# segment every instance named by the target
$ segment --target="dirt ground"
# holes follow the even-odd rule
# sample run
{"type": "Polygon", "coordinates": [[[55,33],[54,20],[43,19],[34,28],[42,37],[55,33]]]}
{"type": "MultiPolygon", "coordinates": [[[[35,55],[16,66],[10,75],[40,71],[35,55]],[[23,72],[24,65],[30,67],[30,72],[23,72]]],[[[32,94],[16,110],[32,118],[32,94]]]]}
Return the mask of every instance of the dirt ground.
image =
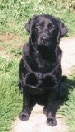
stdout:
{"type": "MultiPolygon", "coordinates": [[[[65,117],[61,116],[62,115],[57,115],[57,126],[53,127],[48,126],[46,122],[46,117],[43,113],[42,111],[43,107],[38,105],[36,105],[33,110],[31,114],[30,119],[27,121],[21,121],[17,118],[13,124],[12,127],[11,132],[68,132],[69,130],[68,131],[68,126],[66,126],[65,121],[65,117]]],[[[63,38],[61,41],[60,46],[63,52],[61,64],[62,64],[62,68],[63,74],[67,75],[71,73],[71,70],[74,65],[75,67],[75,37],[71,38],[63,38]]]]}
{"type": "Polygon", "coordinates": [[[46,123],[47,118],[46,117],[42,112],[43,107],[38,105],[37,104],[34,108],[28,121],[20,121],[18,117],[14,123],[13,122],[12,131],[10,132],[68,132],[68,128],[65,124],[65,120],[64,120],[63,116],[59,115],[57,115],[57,126],[52,127],[47,125],[47,121],[46,123]]]}
{"type": "Polygon", "coordinates": [[[75,65],[75,37],[71,37],[73,38],[63,38],[61,41],[60,46],[63,52],[62,53],[62,61],[61,59],[62,70],[63,74],[66,74],[64,75],[69,74],[70,74],[72,69],[75,65]]]}

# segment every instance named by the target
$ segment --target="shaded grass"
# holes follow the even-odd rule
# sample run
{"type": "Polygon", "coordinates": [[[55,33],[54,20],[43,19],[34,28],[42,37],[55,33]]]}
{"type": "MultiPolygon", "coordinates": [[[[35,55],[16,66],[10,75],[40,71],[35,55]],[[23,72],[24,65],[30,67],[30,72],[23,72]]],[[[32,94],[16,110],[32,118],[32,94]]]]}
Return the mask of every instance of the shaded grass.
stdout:
{"type": "Polygon", "coordinates": [[[65,98],[63,105],[62,104],[58,113],[62,114],[62,116],[63,114],[66,119],[66,122],[69,127],[69,130],[67,131],[71,132],[75,132],[75,126],[74,128],[75,124],[75,72],[73,72],[72,74],[71,72],[71,77],[70,75],[65,83],[64,82],[62,86],[63,92],[63,94],[65,98]]]}
{"type": "MultiPolygon", "coordinates": [[[[67,119],[67,125],[69,126],[69,130],[70,132],[75,132],[75,89],[73,91],[70,91],[70,93],[68,98],[70,99],[65,104],[64,108],[62,108],[62,112],[63,112],[63,114],[66,118],[67,119]]],[[[74,87],[75,88],[75,87],[74,87]]]]}

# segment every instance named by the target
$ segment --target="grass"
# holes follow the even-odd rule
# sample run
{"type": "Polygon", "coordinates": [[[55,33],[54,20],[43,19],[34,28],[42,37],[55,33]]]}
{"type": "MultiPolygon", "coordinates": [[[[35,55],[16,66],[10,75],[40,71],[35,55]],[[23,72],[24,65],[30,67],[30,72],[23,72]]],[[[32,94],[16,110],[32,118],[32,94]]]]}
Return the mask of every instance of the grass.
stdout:
{"type": "MultiPolygon", "coordinates": [[[[63,109],[62,110],[64,111],[61,111],[65,114],[64,115],[67,119],[67,124],[69,127],[69,131],[71,132],[75,132],[75,126],[74,128],[75,122],[75,89],[72,91],[71,90],[68,98],[70,99],[65,103],[65,105],[63,109]]],[[[73,87],[75,88],[75,86],[73,87]]],[[[74,81],[74,83],[75,83],[75,82],[74,81]]]]}
{"type": "Polygon", "coordinates": [[[0,131],[4,132],[8,132],[10,127],[11,122],[13,121],[20,111],[21,107],[21,96],[19,96],[18,87],[18,61],[16,59],[10,60],[8,60],[0,58],[0,131]]]}
{"type": "Polygon", "coordinates": [[[62,106],[61,104],[61,107],[59,111],[57,112],[59,113],[63,115],[64,115],[64,116],[66,119],[66,123],[69,128],[69,130],[67,131],[71,132],[75,132],[75,126],[74,128],[75,122],[75,73],[73,70],[73,74],[72,72],[71,77],[70,75],[65,83],[64,82],[62,86],[63,90],[63,94],[66,98],[67,97],[64,102],[62,106]]]}
{"type": "MultiPolygon", "coordinates": [[[[19,96],[18,83],[18,69],[19,61],[21,57],[22,51],[22,47],[25,41],[26,42],[28,39],[28,34],[24,29],[24,25],[29,19],[31,17],[35,14],[39,14],[44,13],[52,14],[57,17],[60,17],[62,20],[67,26],[69,30],[69,32],[67,36],[70,36],[75,34],[75,13],[73,8],[68,6],[72,4],[72,0],[65,0],[63,3],[63,0],[53,0],[55,1],[49,0],[45,1],[45,0],[35,0],[30,1],[32,0],[27,1],[23,0],[0,0],[0,56],[1,54],[0,61],[0,132],[8,132],[10,129],[12,123],[16,118],[21,110],[22,100],[22,96],[19,96]]],[[[75,73],[73,73],[73,75],[68,78],[67,82],[63,84],[63,88],[65,92],[66,88],[68,89],[68,100],[65,101],[62,106],[59,112],[65,116],[67,120],[67,122],[71,129],[70,128],[70,132],[75,132],[75,106],[74,108],[75,104],[75,73]]]]}
{"type": "Polygon", "coordinates": [[[75,21],[75,14],[74,10],[71,6],[72,2],[72,0],[68,0],[62,1],[64,0],[59,1],[61,0],[53,0],[55,1],[49,0],[48,1],[42,0],[34,0],[30,1],[32,0],[27,1],[23,0],[10,0],[12,1],[8,0],[1,0],[0,3],[0,33],[7,32],[7,31],[11,32],[15,34],[20,34],[22,36],[26,35],[26,32],[23,30],[24,26],[24,25],[30,17],[31,17],[35,14],[37,14],[46,13],[51,14],[57,17],[60,17],[65,23],[68,26],[69,30],[69,35],[73,34],[74,32],[75,34],[75,29],[74,27],[75,23],[74,19],[75,21]]]}

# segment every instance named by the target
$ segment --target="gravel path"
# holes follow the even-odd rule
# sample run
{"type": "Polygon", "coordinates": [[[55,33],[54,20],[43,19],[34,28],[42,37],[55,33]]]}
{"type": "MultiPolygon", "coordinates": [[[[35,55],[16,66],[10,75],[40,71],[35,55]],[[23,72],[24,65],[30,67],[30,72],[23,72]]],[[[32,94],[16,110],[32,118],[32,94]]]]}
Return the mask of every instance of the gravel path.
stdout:
{"type": "Polygon", "coordinates": [[[60,46],[63,52],[62,57],[62,62],[61,60],[63,74],[66,74],[64,75],[69,74],[70,74],[72,69],[75,65],[75,37],[71,38],[65,38],[61,40],[60,46]]]}
{"type": "Polygon", "coordinates": [[[68,132],[67,127],[66,125],[65,127],[65,122],[63,116],[59,115],[57,115],[57,124],[58,122],[57,126],[52,127],[47,125],[46,120],[48,119],[46,117],[42,112],[43,107],[38,105],[37,104],[34,108],[28,121],[24,122],[26,121],[21,121],[17,118],[15,122],[13,123],[12,130],[11,132],[68,132]]]}
{"type": "MultiPolygon", "coordinates": [[[[23,122],[21,121],[17,118],[14,123],[13,123],[11,132],[68,132],[68,128],[65,124],[65,120],[64,117],[60,116],[62,115],[57,115],[57,126],[53,127],[48,126],[46,123],[46,117],[42,112],[43,107],[38,105],[36,105],[33,110],[30,117],[29,121],[25,122],[24,120],[23,122]]],[[[62,59],[62,66],[63,74],[69,74],[71,73],[71,69],[75,64],[75,37],[71,38],[65,38],[61,40],[61,42],[60,46],[63,52],[62,59]]]]}

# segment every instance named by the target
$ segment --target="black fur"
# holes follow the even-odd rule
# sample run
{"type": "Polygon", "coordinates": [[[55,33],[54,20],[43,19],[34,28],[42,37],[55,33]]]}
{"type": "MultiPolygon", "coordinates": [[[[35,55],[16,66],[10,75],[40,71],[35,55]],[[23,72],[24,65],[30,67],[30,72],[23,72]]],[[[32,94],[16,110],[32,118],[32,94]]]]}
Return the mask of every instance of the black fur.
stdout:
{"type": "Polygon", "coordinates": [[[62,52],[59,46],[60,40],[60,38],[66,35],[67,31],[68,31],[66,26],[61,21],[61,20],[50,15],[44,14],[43,15],[35,16],[32,18],[30,20],[25,26],[26,30],[30,33],[30,38],[28,43],[24,45],[23,49],[23,53],[22,58],[20,62],[19,69],[19,88],[23,94],[23,106],[22,111],[19,116],[21,120],[28,120],[32,109],[33,107],[36,103],[40,104],[44,106],[44,113],[45,113],[47,117],[47,121],[48,125],[55,126],[57,123],[55,116],[56,111],[55,108],[56,97],[60,94],[60,86],[63,79],[62,78],[61,60],[62,52]]]}

